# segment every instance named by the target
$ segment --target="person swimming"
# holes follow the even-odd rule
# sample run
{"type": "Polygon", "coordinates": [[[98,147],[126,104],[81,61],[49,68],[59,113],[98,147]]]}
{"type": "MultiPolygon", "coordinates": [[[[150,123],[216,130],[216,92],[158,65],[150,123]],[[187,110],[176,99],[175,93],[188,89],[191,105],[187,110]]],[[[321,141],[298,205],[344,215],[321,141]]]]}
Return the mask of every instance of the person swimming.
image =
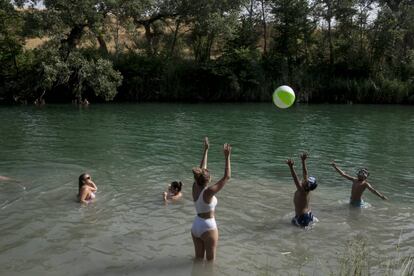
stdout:
{"type": "Polygon", "coordinates": [[[366,202],[362,199],[362,195],[366,188],[379,197],[384,200],[388,200],[388,198],[373,188],[371,184],[367,182],[367,177],[368,179],[369,173],[366,168],[362,168],[357,171],[357,177],[353,177],[348,175],[343,171],[336,165],[335,161],[332,161],[332,165],[335,170],[343,177],[351,181],[352,181],[352,185],[350,201],[350,205],[356,207],[362,207],[366,206],[366,202]]]}
{"type": "Polygon", "coordinates": [[[165,192],[163,192],[163,198],[166,203],[169,200],[177,200],[182,197],[182,195],[181,190],[183,185],[182,182],[173,181],[168,187],[167,191],[165,192]]]}
{"type": "Polygon", "coordinates": [[[208,261],[215,259],[216,251],[218,240],[218,230],[215,218],[215,210],[217,203],[217,199],[215,195],[222,189],[231,177],[231,166],[230,162],[231,150],[231,144],[225,144],[223,145],[225,160],[225,174],[215,185],[207,186],[211,179],[210,173],[207,168],[207,160],[209,145],[207,136],[204,141],[204,152],[200,167],[193,168],[194,180],[192,191],[193,200],[194,202],[197,215],[196,215],[191,229],[191,233],[195,250],[195,259],[204,259],[204,255],[208,261]]]}
{"type": "Polygon", "coordinates": [[[79,176],[79,187],[77,196],[80,203],[89,203],[96,197],[95,195],[96,190],[97,192],[97,187],[95,183],[92,180],[90,175],[86,173],[84,173],[79,176]]]}
{"type": "Polygon", "coordinates": [[[309,176],[308,178],[308,173],[306,165],[306,160],[308,157],[307,153],[301,154],[303,174],[303,179],[304,180],[300,181],[295,171],[294,167],[294,163],[292,159],[285,160],[288,165],[295,184],[297,189],[294,194],[295,217],[292,218],[291,222],[295,225],[301,227],[306,227],[313,222],[318,220],[313,215],[309,206],[310,198],[310,192],[316,189],[318,185],[315,177],[309,176]]]}

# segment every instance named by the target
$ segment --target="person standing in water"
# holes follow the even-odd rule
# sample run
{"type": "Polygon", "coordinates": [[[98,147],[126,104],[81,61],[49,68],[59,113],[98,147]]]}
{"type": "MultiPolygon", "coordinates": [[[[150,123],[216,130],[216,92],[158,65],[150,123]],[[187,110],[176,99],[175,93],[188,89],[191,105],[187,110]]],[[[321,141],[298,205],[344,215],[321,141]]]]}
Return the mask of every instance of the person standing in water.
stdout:
{"type": "Polygon", "coordinates": [[[357,173],[357,177],[353,177],[348,175],[343,171],[336,165],[335,161],[333,161],[332,166],[341,176],[353,182],[351,191],[350,204],[355,207],[363,207],[365,203],[363,199],[362,200],[362,195],[366,188],[379,197],[384,200],[388,200],[388,198],[373,188],[371,184],[366,181],[369,175],[368,169],[364,168],[360,169],[357,173]]]}
{"type": "Polygon", "coordinates": [[[204,255],[208,261],[214,260],[218,241],[218,230],[215,218],[215,208],[217,204],[217,198],[214,196],[221,190],[231,177],[231,163],[230,165],[231,148],[231,144],[224,144],[225,168],[224,175],[218,182],[213,185],[208,186],[208,184],[211,180],[210,174],[207,168],[207,161],[209,145],[207,136],[204,141],[204,152],[200,167],[193,168],[193,172],[195,181],[192,188],[192,194],[197,214],[194,220],[191,231],[193,241],[195,249],[195,259],[204,259],[204,255]]]}
{"type": "Polygon", "coordinates": [[[292,224],[297,226],[304,227],[308,226],[312,222],[317,221],[316,217],[314,217],[309,206],[310,198],[310,191],[314,190],[317,186],[316,180],[313,176],[308,177],[308,173],[306,165],[306,160],[308,157],[307,153],[301,154],[303,174],[303,179],[304,180],[300,181],[295,171],[294,167],[294,163],[292,159],[285,160],[288,165],[295,184],[297,189],[294,195],[295,216],[292,220],[292,224]]]}
{"type": "Polygon", "coordinates": [[[95,192],[97,191],[97,187],[95,183],[92,180],[90,175],[86,173],[84,173],[79,176],[79,187],[78,194],[77,196],[80,203],[88,203],[92,201],[95,197],[95,192]]]}

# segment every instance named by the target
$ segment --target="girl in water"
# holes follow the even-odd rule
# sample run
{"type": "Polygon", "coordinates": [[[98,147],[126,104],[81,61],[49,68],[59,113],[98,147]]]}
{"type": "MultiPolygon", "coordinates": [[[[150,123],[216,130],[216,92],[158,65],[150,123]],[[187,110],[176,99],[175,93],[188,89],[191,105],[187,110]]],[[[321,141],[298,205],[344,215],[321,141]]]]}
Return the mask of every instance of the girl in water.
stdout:
{"type": "Polygon", "coordinates": [[[218,239],[218,231],[215,219],[215,208],[217,204],[217,199],[214,195],[221,190],[231,177],[231,168],[230,164],[231,146],[230,144],[224,144],[225,168],[224,176],[215,184],[208,186],[208,184],[211,180],[210,174],[207,168],[207,158],[209,146],[208,138],[206,136],[204,143],[204,152],[200,167],[193,168],[193,172],[195,181],[192,188],[193,201],[194,201],[197,214],[194,220],[191,231],[192,236],[195,249],[195,255],[196,259],[204,259],[205,255],[207,260],[214,260],[215,256],[218,239]]]}
{"type": "Polygon", "coordinates": [[[95,197],[95,192],[97,191],[97,187],[93,181],[92,180],[90,175],[86,173],[84,173],[79,176],[79,187],[78,194],[77,196],[80,203],[88,203],[92,201],[95,197]]]}
{"type": "Polygon", "coordinates": [[[182,185],[183,185],[181,181],[180,182],[174,181],[168,187],[167,191],[163,193],[163,198],[166,203],[169,200],[177,200],[182,197],[181,188],[182,190],[182,185]]]}

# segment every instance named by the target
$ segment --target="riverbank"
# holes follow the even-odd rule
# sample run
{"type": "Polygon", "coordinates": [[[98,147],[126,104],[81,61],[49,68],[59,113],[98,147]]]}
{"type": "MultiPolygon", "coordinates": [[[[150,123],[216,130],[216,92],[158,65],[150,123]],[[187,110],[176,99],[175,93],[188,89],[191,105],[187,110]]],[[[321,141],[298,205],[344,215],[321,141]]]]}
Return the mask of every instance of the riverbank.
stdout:
{"type": "MultiPolygon", "coordinates": [[[[97,93],[95,89],[105,90],[106,82],[98,83],[83,83],[81,95],[73,91],[77,87],[69,83],[51,86],[40,94],[39,88],[44,84],[33,85],[27,81],[38,81],[37,73],[30,70],[21,76],[21,80],[12,92],[3,91],[0,95],[0,103],[7,104],[14,104],[31,103],[44,101],[48,103],[69,103],[75,100],[81,101],[86,98],[91,102],[104,102],[109,99],[114,102],[270,102],[274,89],[283,84],[291,85],[295,92],[299,103],[327,103],[400,104],[414,104],[414,83],[391,79],[370,77],[362,78],[345,77],[338,75],[332,75],[317,68],[311,68],[288,79],[277,75],[269,65],[270,60],[245,56],[232,57],[232,61],[222,57],[200,65],[194,61],[181,59],[169,60],[154,57],[150,58],[134,54],[126,54],[116,56],[108,56],[115,71],[119,73],[120,80],[118,87],[111,88],[111,95],[97,93]]],[[[92,60],[99,59],[98,53],[88,52],[93,56],[92,60]]],[[[96,80],[100,81],[99,71],[96,71],[96,80]]]]}

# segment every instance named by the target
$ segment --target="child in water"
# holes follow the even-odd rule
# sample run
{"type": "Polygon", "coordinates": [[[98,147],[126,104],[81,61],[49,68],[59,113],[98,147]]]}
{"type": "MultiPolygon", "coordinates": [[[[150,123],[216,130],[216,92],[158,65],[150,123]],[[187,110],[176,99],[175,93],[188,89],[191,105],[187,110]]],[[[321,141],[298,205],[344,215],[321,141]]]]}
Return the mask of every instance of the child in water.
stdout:
{"type": "Polygon", "coordinates": [[[79,187],[78,194],[77,196],[80,203],[88,203],[92,201],[95,197],[95,192],[97,191],[97,187],[95,183],[92,180],[90,175],[86,173],[84,173],[79,176],[79,187]]]}
{"type": "Polygon", "coordinates": [[[169,200],[177,200],[182,197],[181,188],[182,190],[182,185],[183,185],[181,181],[180,182],[174,181],[168,187],[167,191],[163,193],[163,198],[166,203],[169,200]]]}
{"type": "Polygon", "coordinates": [[[369,174],[368,170],[364,168],[359,170],[356,178],[348,175],[343,171],[335,165],[337,164],[333,160],[332,165],[333,167],[340,175],[349,180],[353,182],[352,187],[350,200],[350,204],[355,207],[363,207],[365,203],[362,198],[363,193],[366,188],[379,197],[384,200],[388,200],[388,198],[383,195],[373,188],[370,183],[366,181],[369,174]]]}
{"type": "Polygon", "coordinates": [[[292,224],[297,226],[304,227],[309,226],[310,223],[319,221],[314,217],[309,206],[310,198],[310,192],[316,189],[317,185],[315,177],[309,176],[306,165],[306,160],[308,157],[308,153],[304,153],[299,157],[301,157],[303,173],[303,179],[304,180],[300,181],[296,173],[294,168],[294,164],[293,160],[289,159],[286,162],[288,165],[296,187],[297,189],[294,195],[295,216],[292,220],[292,224]]]}

